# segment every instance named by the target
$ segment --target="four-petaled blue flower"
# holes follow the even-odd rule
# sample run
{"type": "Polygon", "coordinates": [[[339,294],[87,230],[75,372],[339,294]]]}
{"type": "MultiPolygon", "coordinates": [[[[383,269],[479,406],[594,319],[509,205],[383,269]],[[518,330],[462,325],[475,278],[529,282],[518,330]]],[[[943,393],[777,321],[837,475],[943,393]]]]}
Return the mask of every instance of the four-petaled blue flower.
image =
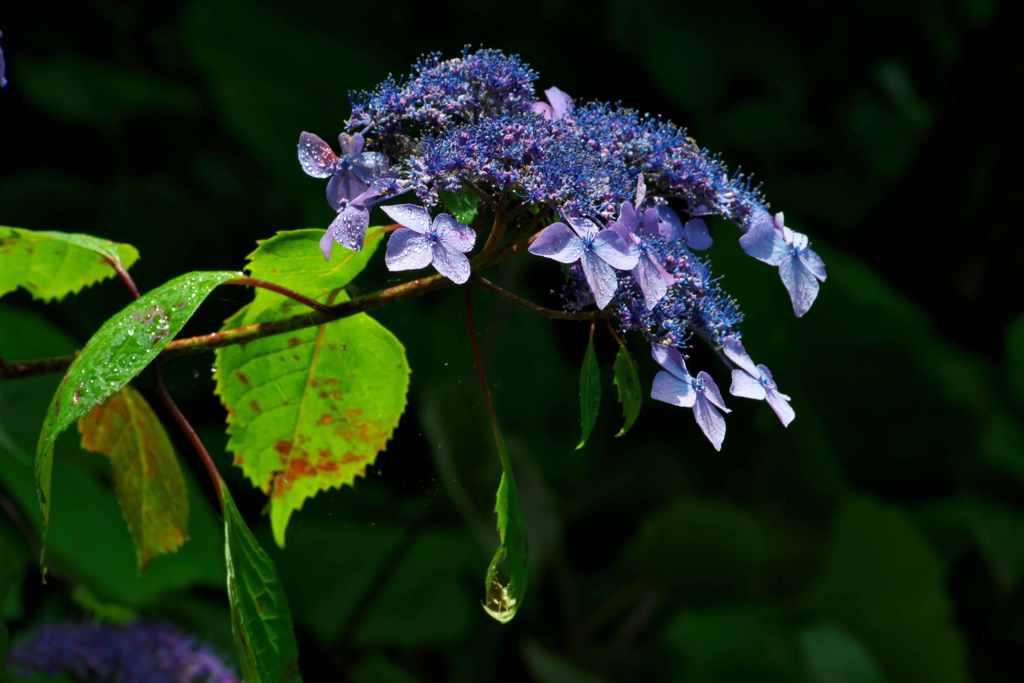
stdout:
{"type": "Polygon", "coordinates": [[[568,94],[556,87],[552,86],[543,92],[549,102],[534,102],[531,106],[532,111],[551,121],[556,121],[560,120],[571,113],[573,108],[573,102],[571,98],[568,94]]]}
{"type": "Polygon", "coordinates": [[[340,210],[344,201],[354,199],[368,190],[372,182],[383,175],[387,170],[387,158],[381,153],[363,151],[365,140],[359,132],[352,135],[344,134],[339,135],[339,142],[342,153],[340,157],[336,155],[327,143],[317,135],[307,132],[302,132],[298,144],[298,159],[305,173],[316,178],[330,178],[326,192],[328,203],[336,210],[340,210]]]}
{"type": "Polygon", "coordinates": [[[807,236],[785,226],[783,213],[779,212],[773,217],[765,211],[753,219],[750,229],[739,240],[741,246],[747,254],[768,264],[778,266],[781,279],[790,296],[794,312],[799,317],[803,316],[811,307],[819,292],[819,282],[826,281],[826,267],[820,256],[810,248],[807,236]]]}
{"type": "Polygon", "coordinates": [[[647,209],[641,216],[629,201],[621,203],[618,218],[610,227],[619,233],[627,243],[634,245],[639,255],[637,265],[631,272],[643,295],[647,310],[653,310],[667,292],[669,286],[675,282],[675,277],[666,270],[658,254],[645,244],[645,240],[653,237],[662,238],[658,223],[657,209],[647,209]]]}
{"type": "Polygon", "coordinates": [[[465,253],[471,251],[475,244],[476,234],[473,229],[460,223],[448,213],[440,213],[432,222],[429,213],[424,207],[410,204],[381,206],[386,214],[403,227],[395,231],[389,239],[385,256],[385,262],[389,270],[396,271],[421,269],[432,264],[440,274],[458,284],[462,284],[469,280],[471,268],[465,253]]]}
{"type": "Polygon", "coordinates": [[[732,372],[730,392],[733,396],[766,401],[777,416],[783,426],[788,426],[795,417],[795,412],[789,402],[791,397],[780,392],[769,369],[763,364],[755,364],[740,341],[734,337],[728,337],[723,344],[723,350],[727,358],[737,366],[732,372]]]}
{"type": "Polygon", "coordinates": [[[571,264],[580,261],[584,275],[599,309],[604,309],[611,300],[619,284],[614,269],[630,271],[636,267],[639,261],[639,252],[635,245],[628,243],[617,231],[610,228],[602,229],[590,219],[564,216],[566,223],[556,222],[546,227],[530,245],[528,252],[567,264],[571,264]]]}
{"type": "Polygon", "coordinates": [[[674,348],[659,344],[652,344],[652,358],[664,369],[656,374],[652,385],[651,398],[680,407],[692,408],[697,424],[715,448],[720,451],[725,437],[726,429],[725,420],[720,411],[727,413],[732,412],[726,406],[718,388],[712,377],[706,371],[700,371],[695,379],[690,375],[680,352],[674,348]]]}

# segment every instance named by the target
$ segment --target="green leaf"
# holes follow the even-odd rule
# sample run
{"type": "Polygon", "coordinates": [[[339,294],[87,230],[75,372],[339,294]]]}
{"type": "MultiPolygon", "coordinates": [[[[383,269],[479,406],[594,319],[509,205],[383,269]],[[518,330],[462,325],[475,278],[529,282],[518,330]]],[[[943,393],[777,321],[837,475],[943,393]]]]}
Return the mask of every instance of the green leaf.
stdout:
{"type": "Polygon", "coordinates": [[[43,515],[43,540],[49,523],[53,452],[57,437],[69,426],[108,399],[141,372],[175,336],[214,288],[239,274],[231,272],[193,272],[181,276],[144,295],[107,320],[86,344],[67,371],[50,404],[37,445],[35,466],[37,491],[43,515]]]}
{"type": "Polygon", "coordinates": [[[30,230],[0,226],[0,297],[20,287],[26,289],[34,298],[46,301],[57,300],[116,274],[107,259],[119,260],[126,269],[135,263],[139,255],[134,247],[83,234],[30,230]]]}
{"type": "Polygon", "coordinates": [[[968,680],[965,647],[953,621],[952,609],[946,590],[941,563],[925,539],[899,510],[865,499],[854,499],[844,502],[837,515],[831,545],[820,579],[806,596],[805,606],[823,615],[837,619],[874,654],[888,679],[901,682],[958,683],[968,680]]]}
{"type": "MultiPolygon", "coordinates": [[[[87,586],[102,600],[139,607],[150,606],[163,595],[179,596],[190,587],[224,588],[224,571],[221,541],[222,523],[200,490],[190,471],[185,471],[191,514],[189,533],[191,540],[175,554],[155,557],[144,572],[138,572],[136,551],[113,490],[100,459],[81,450],[77,438],[68,432],[58,442],[55,453],[60,462],[60,473],[53,483],[53,518],[60,521],[49,531],[46,553],[57,577],[74,577],[75,583],[87,586]]],[[[42,418],[60,378],[53,375],[43,375],[0,383],[0,485],[35,533],[42,533],[43,520],[36,493],[32,455],[42,418]]],[[[0,334],[0,358],[16,359],[72,353],[77,345],[41,316],[0,304],[0,329],[18,329],[19,335],[0,334]]]]}
{"type": "Polygon", "coordinates": [[[220,488],[223,502],[227,583],[233,633],[244,680],[248,683],[275,683],[301,680],[298,671],[298,650],[287,600],[280,584],[274,564],[259,544],[243,520],[226,486],[222,483],[220,488]]]}
{"type": "MultiPolygon", "coordinates": [[[[410,371],[402,344],[385,328],[364,313],[314,328],[309,328],[218,350],[216,356],[217,392],[228,411],[229,449],[248,478],[271,496],[270,516],[276,542],[283,546],[289,517],[317,492],[354,483],[387,444],[405,408],[410,371]]],[[[339,251],[335,263],[324,263],[318,247],[319,231],[288,232],[265,241],[250,257],[249,271],[256,277],[268,277],[313,297],[328,300],[327,293],[343,287],[360,272],[381,240],[382,232],[372,231],[362,252],[339,251]]],[[[294,303],[269,292],[260,292],[254,301],[228,321],[229,326],[271,320],[287,315],[294,303]]],[[[343,293],[333,301],[347,299],[343,293]]]]}
{"type": "Polygon", "coordinates": [[[592,326],[583,362],[580,377],[580,403],[581,425],[581,438],[575,449],[582,449],[596,424],[599,411],[601,398],[601,383],[600,372],[594,348],[592,326]]]}
{"type": "MultiPolygon", "coordinates": [[[[509,469],[504,469],[500,480],[495,507],[499,537],[499,545],[491,559],[485,578],[485,595],[484,610],[493,618],[501,623],[506,623],[516,616],[525,595],[528,581],[528,562],[525,529],[520,508],[518,494],[514,477],[509,469]]],[[[502,461],[507,463],[507,455],[502,461]]]]}
{"type": "Polygon", "coordinates": [[[477,215],[481,196],[469,189],[464,188],[457,192],[441,191],[440,196],[441,201],[445,209],[455,217],[457,221],[466,225],[470,225],[477,215]]]}
{"type": "Polygon", "coordinates": [[[108,456],[113,469],[114,483],[120,505],[135,544],[140,568],[144,568],[153,556],[175,552],[188,538],[188,497],[184,477],[167,433],[144,397],[129,385],[78,421],[82,448],[108,456]]]}
{"type": "MultiPolygon", "coordinates": [[[[278,232],[270,238],[257,242],[257,248],[247,256],[247,271],[252,277],[267,280],[310,296],[325,303],[330,293],[346,286],[359,275],[374,255],[385,234],[380,228],[372,227],[367,231],[363,249],[357,252],[346,249],[335,249],[331,261],[325,261],[319,247],[319,241],[323,234],[321,229],[303,229],[278,232]]],[[[296,302],[282,299],[280,294],[257,288],[254,301],[246,307],[245,321],[252,321],[266,309],[302,306],[296,302]]]]}
{"type": "Polygon", "coordinates": [[[885,683],[886,679],[871,654],[860,643],[841,627],[829,625],[821,625],[803,631],[799,637],[799,643],[806,663],[808,674],[808,683],[885,683]]]}
{"type": "Polygon", "coordinates": [[[617,389],[619,400],[622,405],[624,421],[623,426],[615,436],[622,436],[627,433],[634,423],[639,415],[642,403],[642,391],[637,367],[635,362],[625,345],[620,343],[613,367],[614,378],[613,382],[617,389]]]}

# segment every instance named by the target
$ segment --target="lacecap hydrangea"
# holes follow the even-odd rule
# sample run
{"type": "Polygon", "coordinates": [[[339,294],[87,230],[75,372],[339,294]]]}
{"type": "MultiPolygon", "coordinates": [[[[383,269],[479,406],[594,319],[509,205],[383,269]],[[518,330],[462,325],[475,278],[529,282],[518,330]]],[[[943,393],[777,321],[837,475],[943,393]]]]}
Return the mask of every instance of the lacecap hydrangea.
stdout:
{"type": "Polygon", "coordinates": [[[355,251],[361,249],[373,207],[378,206],[397,224],[387,243],[385,262],[391,271],[431,268],[459,285],[471,280],[473,266],[505,241],[529,239],[528,253],[568,265],[568,307],[594,306],[617,322],[622,331],[644,335],[661,370],[653,378],[651,397],[693,411],[698,424],[717,450],[725,437],[724,413],[730,412],[714,379],[706,370],[691,374],[684,360],[693,338],[709,342],[731,366],[730,395],[764,401],[787,426],[796,415],[767,367],[754,362],[742,344],[740,307],[721,287],[702,252],[713,244],[706,218],[718,215],[739,229],[739,247],[754,258],[777,268],[796,315],[803,316],[811,307],[826,276],[825,266],[804,235],[785,226],[783,213],[771,213],[758,188],[745,175],[734,173],[674,123],[615,104],[576,101],[556,86],[536,93],[537,74],[517,57],[489,49],[467,50],[454,59],[432,54],[421,59],[405,79],[389,78],[373,90],[351,95],[352,109],[336,153],[326,141],[307,131],[299,136],[298,157],[304,171],[315,178],[328,178],[327,201],[336,214],[320,244],[328,260],[336,243],[355,251]],[[476,239],[483,220],[467,225],[442,208],[444,196],[463,196],[489,210],[495,219],[486,240],[476,239]]]}

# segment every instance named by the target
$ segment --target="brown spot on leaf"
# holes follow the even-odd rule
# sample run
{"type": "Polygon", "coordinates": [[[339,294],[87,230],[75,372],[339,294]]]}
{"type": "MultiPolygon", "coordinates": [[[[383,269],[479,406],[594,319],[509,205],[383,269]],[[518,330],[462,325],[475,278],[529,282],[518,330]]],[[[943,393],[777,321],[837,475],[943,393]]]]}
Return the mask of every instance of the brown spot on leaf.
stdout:
{"type": "Polygon", "coordinates": [[[296,337],[293,337],[288,339],[288,344],[291,346],[297,346],[301,344],[302,344],[302,340],[296,337]]]}
{"type": "Polygon", "coordinates": [[[275,451],[282,455],[287,455],[291,452],[292,448],[291,442],[281,440],[276,443],[274,447],[275,451]]]}
{"type": "Polygon", "coordinates": [[[249,404],[250,409],[254,412],[261,412],[261,407],[258,402],[254,399],[249,404]]]}
{"type": "Polygon", "coordinates": [[[323,414],[316,424],[323,425],[331,425],[334,421],[334,417],[329,414],[323,414]]]}
{"type": "Polygon", "coordinates": [[[329,458],[331,454],[331,453],[328,449],[324,448],[325,449],[320,449],[318,452],[319,457],[324,458],[329,458]]]}
{"type": "Polygon", "coordinates": [[[344,465],[347,464],[357,463],[366,460],[366,456],[362,456],[351,453],[347,453],[340,458],[340,463],[344,465]]]}
{"type": "Polygon", "coordinates": [[[237,371],[236,374],[237,379],[243,384],[250,385],[251,381],[247,374],[241,371],[237,371]]]}

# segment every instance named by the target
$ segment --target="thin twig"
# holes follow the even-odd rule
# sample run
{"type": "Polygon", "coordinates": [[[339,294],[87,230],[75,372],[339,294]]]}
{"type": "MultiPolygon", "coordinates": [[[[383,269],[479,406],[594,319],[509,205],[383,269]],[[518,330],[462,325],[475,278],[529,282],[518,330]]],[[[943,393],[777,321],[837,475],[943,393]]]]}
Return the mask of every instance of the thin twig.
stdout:
{"type": "Polygon", "coordinates": [[[511,464],[497,418],[482,358],[473,314],[472,299],[472,288],[466,288],[464,292],[467,330],[471,345],[474,360],[474,364],[484,399],[485,406],[503,470],[508,476],[512,476],[511,464]]]}
{"type": "Polygon", "coordinates": [[[552,319],[576,321],[587,321],[605,317],[601,311],[573,312],[547,308],[534,303],[510,291],[503,288],[484,277],[479,276],[475,279],[482,285],[510,301],[527,308],[542,316],[552,319]]]}
{"type": "Polygon", "coordinates": [[[242,277],[229,280],[224,283],[226,285],[249,286],[265,289],[279,294],[294,300],[314,310],[322,312],[329,312],[332,307],[320,303],[295,291],[275,283],[260,279],[248,277],[242,277]]]}

